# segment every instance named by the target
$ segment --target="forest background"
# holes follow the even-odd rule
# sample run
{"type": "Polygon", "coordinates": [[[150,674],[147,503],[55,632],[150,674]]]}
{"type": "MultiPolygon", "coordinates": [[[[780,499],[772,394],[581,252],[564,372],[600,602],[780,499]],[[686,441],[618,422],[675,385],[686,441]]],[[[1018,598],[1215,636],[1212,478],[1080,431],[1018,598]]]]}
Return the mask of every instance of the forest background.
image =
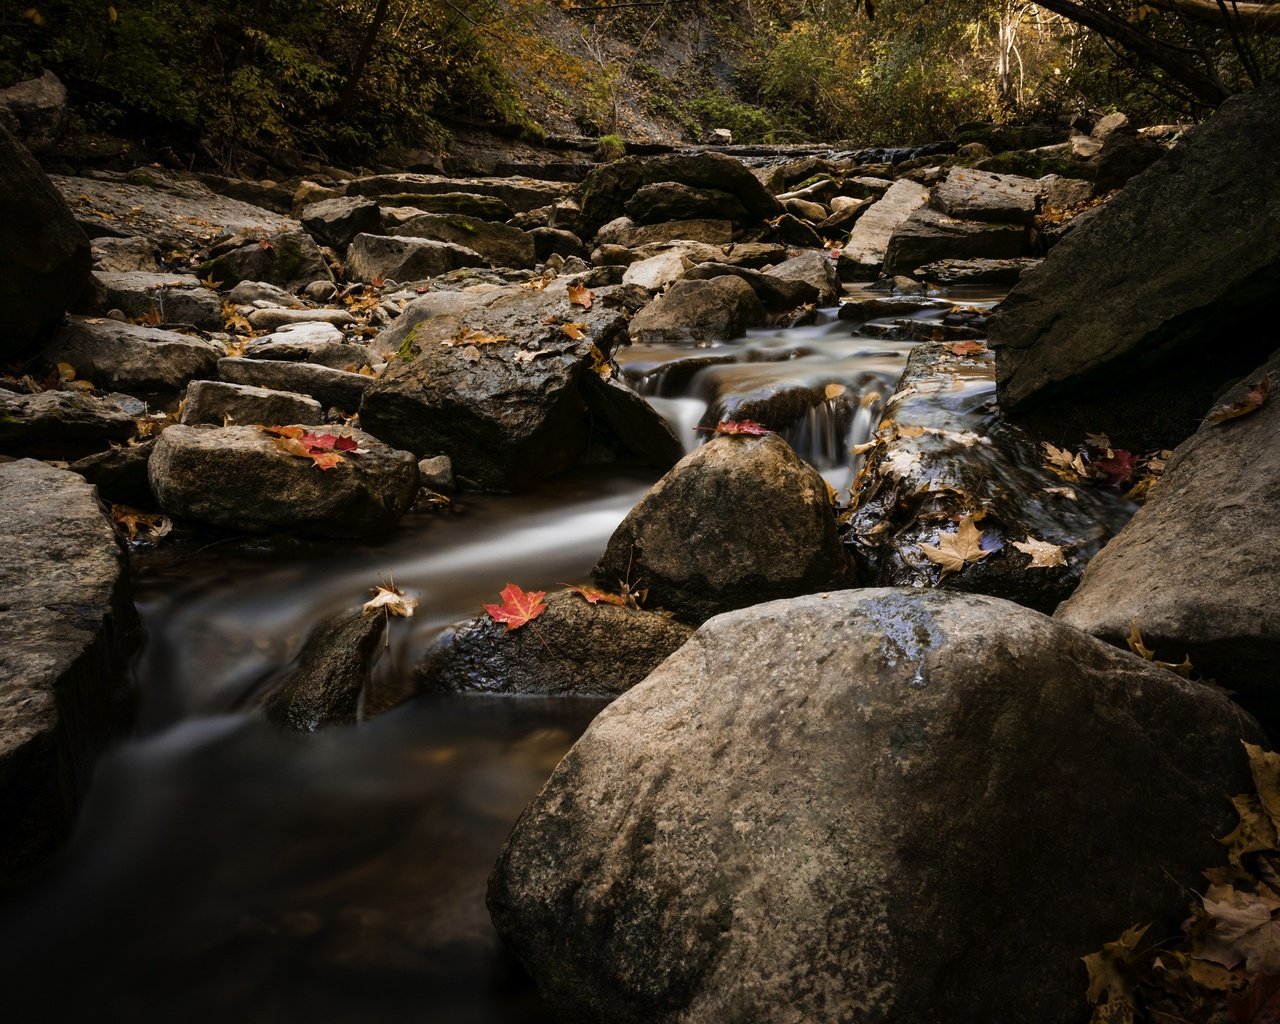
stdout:
{"type": "Polygon", "coordinates": [[[530,141],[569,134],[661,142],[700,141],[712,128],[728,128],[738,143],[846,142],[850,145],[912,144],[950,136],[965,122],[1067,121],[1120,109],[1139,122],[1193,120],[1280,66],[1280,41],[1273,23],[1243,25],[1232,15],[1245,6],[1210,0],[1050,0],[1042,5],[1004,0],[740,0],[204,0],[50,0],[0,15],[0,87],[51,70],[69,87],[75,117],[73,138],[104,133],[151,140],[191,163],[230,172],[248,157],[290,153],[341,165],[397,164],[398,151],[446,150],[459,126],[486,125],[530,141]]]}

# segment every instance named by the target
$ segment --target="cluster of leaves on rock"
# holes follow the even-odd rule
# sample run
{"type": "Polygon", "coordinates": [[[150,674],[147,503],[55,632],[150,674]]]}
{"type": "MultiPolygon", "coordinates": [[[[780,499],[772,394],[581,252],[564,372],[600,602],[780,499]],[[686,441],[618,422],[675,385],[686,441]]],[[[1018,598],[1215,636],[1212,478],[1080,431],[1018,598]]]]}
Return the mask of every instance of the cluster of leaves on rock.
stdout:
{"type": "Polygon", "coordinates": [[[1136,926],[1084,959],[1089,975],[1088,998],[1094,1005],[1092,1024],[1115,1024],[1230,1021],[1234,1024],[1266,1024],[1280,1019],[1280,755],[1246,743],[1256,793],[1237,795],[1231,800],[1240,818],[1236,829],[1221,840],[1228,850],[1228,865],[1203,872],[1208,886],[1191,901],[1190,914],[1175,942],[1146,942],[1147,927],[1136,926]]]}

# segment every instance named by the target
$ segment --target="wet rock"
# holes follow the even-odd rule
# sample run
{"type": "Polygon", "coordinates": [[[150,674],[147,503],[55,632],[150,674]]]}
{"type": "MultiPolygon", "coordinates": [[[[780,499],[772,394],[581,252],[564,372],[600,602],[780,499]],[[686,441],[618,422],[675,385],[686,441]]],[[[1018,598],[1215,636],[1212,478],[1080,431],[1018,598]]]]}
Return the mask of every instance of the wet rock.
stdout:
{"type": "Polygon", "coordinates": [[[311,309],[270,306],[251,311],[248,315],[249,323],[257,330],[277,331],[290,326],[323,323],[336,327],[352,326],[356,323],[355,316],[343,309],[311,309]]]}
{"type": "Polygon", "coordinates": [[[307,362],[337,369],[354,370],[368,363],[373,354],[363,346],[348,342],[342,332],[332,325],[320,322],[283,325],[276,333],[256,339],[244,347],[244,357],[251,358],[307,362]]]}
{"type": "Polygon", "coordinates": [[[963,167],[951,167],[933,190],[930,200],[932,208],[953,219],[1029,225],[1034,215],[1041,189],[1037,180],[1015,175],[999,174],[963,167]]]}
{"type": "Polygon", "coordinates": [[[608,307],[607,296],[597,296],[590,310],[570,304],[565,285],[560,279],[541,292],[515,286],[457,293],[429,293],[411,304],[378,342],[401,347],[407,358],[394,360],[367,395],[361,408],[361,423],[375,434],[421,455],[448,454],[458,474],[491,489],[518,489],[547,478],[574,463],[586,448],[591,425],[578,380],[589,365],[592,345],[607,353],[625,338],[625,314],[608,307]],[[508,340],[472,347],[452,342],[468,329],[508,340]],[[562,323],[582,323],[586,337],[575,341],[562,332],[562,323]]]}
{"type": "Polygon", "coordinates": [[[154,507],[155,501],[147,473],[147,466],[154,443],[153,438],[144,441],[115,445],[104,451],[92,454],[73,462],[69,468],[95,487],[101,501],[139,507],[154,507]]]}
{"type": "Polygon", "coordinates": [[[0,878],[10,881],[50,852],[69,832],[77,804],[87,786],[95,758],[111,740],[124,732],[130,717],[125,665],[137,631],[123,552],[90,484],[77,475],[29,459],[0,465],[0,542],[6,554],[0,561],[0,586],[5,596],[0,616],[0,814],[6,825],[0,832],[0,878]]]}
{"type": "Polygon", "coordinates": [[[151,239],[141,236],[118,238],[104,236],[91,240],[91,251],[94,268],[100,272],[119,273],[138,272],[159,273],[159,249],[151,239]]]}
{"type": "Polygon", "coordinates": [[[4,128],[0,126],[0,305],[4,310],[4,330],[0,334],[0,360],[9,360],[30,350],[55,330],[66,310],[84,306],[92,297],[90,244],[62,198],[26,150],[4,128]]]}
{"type": "Polygon", "coordinates": [[[557,695],[587,695],[616,696],[638,683],[692,635],[693,629],[660,614],[602,603],[592,605],[573,591],[562,591],[549,596],[546,610],[529,626],[513,632],[484,614],[447,632],[427,654],[416,673],[423,688],[430,691],[557,695]]]}
{"type": "Polygon", "coordinates": [[[453,471],[452,460],[447,456],[435,456],[422,459],[418,462],[421,487],[440,493],[453,493],[457,487],[453,471]]]}
{"type": "Polygon", "coordinates": [[[324,409],[315,399],[299,394],[219,381],[195,381],[188,387],[180,421],[187,425],[204,424],[320,424],[324,418],[324,409]]]}
{"type": "Polygon", "coordinates": [[[535,256],[539,262],[544,262],[553,255],[568,257],[585,255],[586,249],[582,240],[570,231],[548,227],[535,227],[528,232],[533,241],[535,256]]]}
{"type": "Polygon", "coordinates": [[[695,188],[722,191],[737,198],[752,221],[763,221],[778,215],[781,209],[777,201],[751,172],[739,161],[723,154],[701,152],[688,154],[673,154],[656,157],[626,157],[597,168],[583,181],[581,197],[581,235],[590,237],[605,224],[626,213],[626,203],[644,186],[664,182],[676,182],[695,188]]]}
{"type": "Polygon", "coordinates": [[[242,281],[268,282],[294,293],[317,279],[332,280],[332,275],[319,248],[309,234],[300,230],[290,230],[271,235],[262,239],[249,241],[205,263],[201,269],[222,288],[230,287],[242,281]]]}
{"type": "MultiPolygon", "coordinates": [[[[1137,624],[1144,642],[1162,660],[1180,664],[1188,656],[1198,676],[1216,680],[1270,727],[1280,725],[1280,585],[1273,568],[1280,542],[1274,502],[1280,490],[1280,404],[1273,396],[1257,412],[1223,423],[1206,423],[1177,449],[1147,503],[1091,563],[1078,589],[1055,613],[1059,620],[1125,648],[1132,624],[1137,624]]],[[[1225,396],[1224,406],[1243,400],[1262,373],[1258,370],[1225,396]]],[[[1280,358],[1268,364],[1272,380],[1280,385],[1280,358]]]]}
{"type": "Polygon", "coordinates": [[[991,344],[996,348],[1000,406],[1063,437],[1066,432],[1104,432],[1131,448],[1170,447],[1192,432],[1219,389],[1266,361],[1275,345],[1274,335],[1255,327],[1271,320],[1280,272],[1280,208],[1271,192],[1252,183],[1268,179],[1280,159],[1280,134],[1270,129],[1280,116],[1280,81],[1271,81],[1228,101],[1159,163],[1151,167],[1052,249],[1042,266],[1024,276],[991,321],[991,344]]]}
{"type": "Polygon", "coordinates": [[[535,244],[529,233],[507,225],[454,214],[422,213],[403,222],[391,230],[391,235],[430,239],[452,243],[477,252],[488,262],[495,266],[531,269],[535,262],[535,244]]]}
{"type": "Polygon", "coordinates": [[[327,408],[332,406],[348,412],[358,409],[364,393],[373,383],[374,378],[313,363],[257,358],[243,358],[229,357],[218,360],[217,371],[222,380],[237,384],[242,384],[311,396],[327,408]]]}
{"type": "Polygon", "coordinates": [[[0,454],[55,459],[74,459],[103,449],[113,442],[124,442],[134,435],[137,428],[133,418],[113,402],[75,392],[53,391],[27,395],[0,389],[0,454]]]}
{"type": "Polygon", "coordinates": [[[347,272],[352,279],[368,282],[384,279],[406,282],[432,277],[463,267],[476,267],[485,265],[487,261],[478,253],[464,246],[424,238],[360,234],[354,239],[346,254],[347,272]]]}
{"type": "Polygon", "coordinates": [[[245,232],[265,240],[281,233],[300,231],[297,222],[266,209],[219,195],[197,180],[176,180],[155,168],[146,168],[123,175],[101,175],[95,178],[52,176],[52,180],[82,225],[92,236],[118,234],[141,235],[153,239],[163,250],[180,249],[190,251],[207,246],[221,236],[245,232]]]}
{"type": "Polygon", "coordinates": [[[24,81],[0,90],[0,124],[32,152],[39,153],[49,149],[61,139],[68,123],[69,113],[66,87],[52,71],[45,70],[40,77],[24,81]]]}
{"type": "MultiPolygon", "coordinates": [[[[409,195],[403,197],[412,208],[424,213],[450,214],[490,221],[505,223],[514,217],[513,208],[497,197],[471,193],[449,192],[451,193],[409,195]]],[[[387,197],[382,197],[382,205],[387,205],[387,197]]]]}
{"type": "Polygon", "coordinates": [[[371,200],[353,197],[340,197],[327,199],[306,206],[299,215],[300,225],[321,245],[326,245],[340,251],[345,250],[358,233],[380,234],[383,226],[381,212],[377,203],[371,200]]]}
{"type": "Polygon", "coordinates": [[[632,340],[640,344],[691,343],[733,339],[741,336],[748,327],[763,325],[763,309],[750,285],[736,277],[721,276],[709,281],[687,280],[677,281],[661,296],[645,307],[632,319],[629,329],[632,340]]]}
{"type": "Polygon", "coordinates": [[[833,262],[824,251],[811,251],[800,254],[772,267],[766,272],[769,277],[777,280],[798,283],[804,286],[809,293],[806,302],[813,302],[822,307],[834,306],[839,300],[841,289],[839,277],[833,262]]]}
{"type": "Polygon", "coordinates": [[[617,440],[621,449],[637,458],[644,464],[663,472],[671,468],[684,456],[684,447],[667,422],[647,401],[624,382],[613,378],[605,379],[593,372],[583,374],[580,380],[581,393],[591,412],[617,440]]]}
{"type": "Polygon", "coordinates": [[[393,528],[412,504],[418,492],[417,461],[410,453],[396,450],[361,431],[343,431],[356,440],[364,454],[347,453],[333,469],[323,471],[309,459],[289,455],[274,444],[271,436],[254,426],[204,427],[173,425],[161,434],[149,463],[149,479],[162,509],[171,515],[237,531],[256,532],[284,531],[291,534],[342,537],[379,535],[393,528]]]}
{"type": "Polygon", "coordinates": [[[1168,151],[1160,143],[1128,132],[1116,131],[1108,135],[1094,161],[1094,184],[1100,193],[1123,187],[1134,177],[1161,159],[1168,151]]]}
{"type": "Polygon", "coordinates": [[[913,271],[916,276],[931,283],[943,286],[970,284],[1013,285],[1019,281],[1023,273],[1039,265],[1040,258],[1029,258],[1009,259],[943,259],[919,266],[913,271]]]}
{"type": "Polygon", "coordinates": [[[224,356],[223,345],[213,341],[165,330],[143,327],[108,319],[90,318],[69,318],[50,344],[42,352],[42,356],[50,365],[66,362],[74,368],[78,377],[101,387],[141,393],[179,390],[194,378],[216,377],[218,360],[224,356]]]}
{"type": "Polygon", "coordinates": [[[921,344],[912,351],[897,390],[888,403],[857,481],[847,542],[861,582],[874,586],[938,587],[1005,598],[1048,613],[1076,587],[1088,562],[1126,522],[1134,507],[1115,492],[1083,484],[1069,485],[1043,468],[1039,444],[1019,428],[992,415],[987,408],[994,392],[994,366],[989,350],[959,357],[945,344],[921,344]],[[957,533],[956,522],[973,517],[986,554],[947,574],[926,555],[921,545],[939,548],[946,534],[957,533]],[[1014,546],[1033,539],[1060,548],[1061,564],[1033,568],[1033,557],[1014,546]]]}
{"type": "Polygon", "coordinates": [[[1215,839],[1235,818],[1223,797],[1249,785],[1240,738],[1259,734],[1224,698],[1023,608],[990,598],[875,589],[811,596],[747,609],[712,620],[655,672],[600,714],[525,812],[501,852],[487,901],[497,929],[534,977],[557,1019],[645,1024],[882,1020],[1086,1021],[1081,958],[1138,921],[1156,921],[1152,939],[1175,931],[1203,867],[1226,861],[1215,839]]]}
{"type": "Polygon", "coordinates": [[[761,437],[716,437],[683,459],[646,494],[614,532],[593,575],[610,586],[621,579],[634,590],[647,589],[651,606],[667,609],[688,622],[700,622],[714,614],[771,599],[836,588],[849,581],[847,560],[836,537],[834,517],[823,478],[775,434],[761,437]]]}
{"type": "MultiPolygon", "coordinates": [[[[739,278],[748,284],[766,311],[775,312],[790,310],[809,301],[817,301],[817,290],[802,281],[794,281],[773,277],[762,271],[713,262],[697,264],[685,270],[681,277],[688,281],[708,281],[727,276],[739,278]]],[[[654,269],[666,269],[655,264],[654,269]]],[[[635,264],[629,271],[643,264],[635,264]]]]}
{"type": "Polygon", "coordinates": [[[640,225],[689,220],[726,220],[743,223],[748,217],[745,206],[735,195],[713,188],[698,188],[677,182],[658,182],[640,187],[626,202],[624,208],[627,216],[635,223],[640,225]]]}
{"type": "Polygon", "coordinates": [[[733,227],[731,222],[726,220],[689,220],[637,225],[628,218],[621,217],[607,223],[597,232],[594,243],[598,246],[615,245],[633,249],[648,245],[663,244],[678,240],[721,245],[726,245],[733,240],[733,227]]]}
{"type": "Polygon", "coordinates": [[[864,299],[856,299],[840,305],[837,319],[863,325],[868,321],[875,319],[899,316],[906,314],[912,315],[932,310],[942,310],[950,307],[950,303],[944,300],[928,297],[922,290],[915,293],[907,292],[899,292],[887,297],[876,297],[864,299]]]}
{"type": "Polygon", "coordinates": [[[886,251],[882,272],[889,276],[913,272],[915,268],[943,259],[1008,259],[1022,256],[1027,239],[1027,228],[1023,225],[954,219],[929,207],[920,207],[895,228],[886,251]]]}
{"type": "Polygon", "coordinates": [[[295,312],[301,310],[303,304],[298,295],[294,294],[267,282],[241,281],[228,291],[226,297],[228,302],[235,305],[253,305],[262,308],[273,306],[281,307],[285,310],[295,312]]]}
{"type": "Polygon", "coordinates": [[[382,650],[387,623],[386,615],[357,613],[324,624],[313,633],[299,656],[296,667],[262,699],[261,707],[267,719],[281,728],[310,733],[330,726],[355,724],[361,695],[370,682],[373,667],[382,650]]]}
{"type": "Polygon", "coordinates": [[[420,202],[418,196],[462,193],[489,196],[504,202],[513,211],[520,212],[554,204],[571,197],[576,187],[573,183],[548,181],[512,176],[489,178],[456,178],[427,174],[392,174],[357,178],[346,183],[346,194],[376,197],[381,205],[390,205],[388,198],[399,200],[401,205],[414,205],[420,202]]]}
{"type": "Polygon", "coordinates": [[[771,221],[761,236],[762,240],[778,243],[789,247],[802,248],[820,248],[822,244],[821,236],[806,222],[788,213],[785,213],[771,221]]]}
{"type": "Polygon", "coordinates": [[[97,271],[94,276],[98,284],[105,292],[105,307],[121,310],[132,319],[147,318],[158,324],[188,324],[203,330],[221,330],[223,326],[222,301],[218,293],[204,286],[194,275],[157,273],[144,271],[114,272],[97,271]]]}
{"type": "Polygon", "coordinates": [[[894,183],[857,221],[843,250],[838,269],[842,280],[866,280],[875,278],[882,267],[892,234],[913,213],[928,201],[929,190],[911,181],[901,180],[894,183]]]}

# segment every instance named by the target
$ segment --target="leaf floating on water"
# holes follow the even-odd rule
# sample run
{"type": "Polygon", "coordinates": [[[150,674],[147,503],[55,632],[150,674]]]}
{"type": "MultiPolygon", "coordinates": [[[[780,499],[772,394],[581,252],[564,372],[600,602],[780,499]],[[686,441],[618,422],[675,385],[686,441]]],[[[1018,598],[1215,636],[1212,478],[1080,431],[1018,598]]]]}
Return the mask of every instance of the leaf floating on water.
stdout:
{"type": "Polygon", "coordinates": [[[919,545],[929,560],[941,566],[941,579],[954,572],[960,571],[968,564],[975,563],[991,554],[991,550],[984,550],[981,545],[983,535],[974,524],[972,517],[966,517],[960,521],[957,531],[953,533],[941,533],[937,547],[924,544],[919,545]]]}
{"type": "Polygon", "coordinates": [[[1045,450],[1045,467],[1065,481],[1073,483],[1078,482],[1088,476],[1088,470],[1081,455],[1057,447],[1049,442],[1042,442],[1045,450]]]}
{"type": "Polygon", "coordinates": [[[1013,546],[1031,557],[1031,562],[1027,565],[1027,569],[1036,568],[1049,568],[1065,566],[1066,562],[1062,547],[1028,536],[1026,540],[1022,542],[1013,541],[1013,546]]]}
{"type": "Polygon", "coordinates": [[[150,541],[159,540],[171,532],[174,523],[165,515],[145,513],[128,505],[114,504],[111,507],[111,516],[115,524],[124,531],[129,541],[141,540],[150,541]]]}
{"type": "Polygon", "coordinates": [[[504,623],[507,631],[516,630],[544,612],[548,606],[543,600],[546,592],[526,592],[514,584],[506,584],[500,595],[503,600],[501,604],[485,604],[484,609],[494,621],[504,623]]]}
{"type": "Polygon", "coordinates": [[[408,596],[392,583],[385,585],[379,585],[371,590],[372,598],[364,603],[361,608],[363,615],[382,611],[389,616],[393,615],[408,618],[412,617],[419,603],[417,599],[408,596]]]}
{"type": "Polygon", "coordinates": [[[1093,475],[1110,486],[1118,488],[1132,481],[1138,460],[1131,452],[1123,449],[1109,450],[1113,453],[1105,458],[1095,460],[1092,465],[1093,475]]]}
{"type": "Polygon", "coordinates": [[[1270,373],[1264,373],[1258,382],[1250,385],[1245,397],[1231,404],[1216,406],[1206,417],[1206,422],[1220,424],[1254,413],[1266,402],[1271,386],[1270,373]]]}

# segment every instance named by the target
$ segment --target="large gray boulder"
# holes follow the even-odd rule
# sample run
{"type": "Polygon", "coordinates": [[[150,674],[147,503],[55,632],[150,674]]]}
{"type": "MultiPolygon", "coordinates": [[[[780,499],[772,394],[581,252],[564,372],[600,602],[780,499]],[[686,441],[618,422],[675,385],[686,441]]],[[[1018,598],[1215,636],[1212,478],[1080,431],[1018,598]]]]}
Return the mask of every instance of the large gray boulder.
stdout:
{"type": "Polygon", "coordinates": [[[173,516],[240,531],[257,532],[283,531],[292,534],[342,537],[379,536],[395,526],[418,495],[417,461],[410,453],[396,450],[359,431],[344,431],[360,445],[361,453],[346,453],[339,464],[325,471],[310,459],[289,454],[276,445],[272,436],[254,426],[204,427],[173,425],[162,433],[148,463],[149,480],[162,509],[173,516]]]}
{"type": "Polygon", "coordinates": [[[532,268],[535,262],[535,250],[534,239],[530,234],[515,227],[456,214],[421,213],[406,220],[390,230],[391,235],[430,239],[455,244],[477,252],[489,263],[495,266],[523,269],[532,268]]]}
{"type": "Polygon", "coordinates": [[[633,341],[643,344],[680,344],[732,339],[742,336],[749,327],[764,325],[764,309],[750,283],[734,276],[719,276],[709,280],[681,280],[674,283],[667,291],[636,314],[628,328],[633,341]]]}
{"type": "Polygon", "coordinates": [[[200,269],[221,288],[229,288],[243,281],[264,282],[276,285],[288,291],[298,291],[315,280],[332,281],[332,274],[319,247],[311,236],[304,231],[294,228],[261,238],[253,238],[205,263],[200,269]]]}
{"type": "Polygon", "coordinates": [[[51,391],[26,395],[0,389],[0,454],[55,459],[73,459],[105,449],[109,444],[125,442],[136,433],[135,418],[114,402],[77,392],[51,391]]]}
{"type": "Polygon", "coordinates": [[[939,212],[956,219],[1028,225],[1033,219],[1042,187],[1037,180],[1016,175],[1008,175],[962,167],[952,167],[932,191],[929,204],[939,212]]]}
{"type": "Polygon", "coordinates": [[[875,279],[883,265],[890,240],[895,230],[914,212],[925,205],[929,197],[929,189],[905,178],[896,182],[859,217],[843,249],[839,270],[842,279],[875,279]]]}
{"type": "Polygon", "coordinates": [[[1189,435],[1221,387],[1265,361],[1276,344],[1274,333],[1256,327],[1270,320],[1280,279],[1280,151],[1280,79],[1272,77],[1252,92],[1231,98],[1159,162],[1134,179],[1118,196],[1054,247],[1041,267],[1026,274],[990,322],[991,344],[996,350],[1001,407],[1064,428],[1105,432],[1133,448],[1170,446],[1189,435]]]}
{"type": "Polygon", "coordinates": [[[484,266],[487,262],[479,253],[465,246],[433,239],[400,236],[394,237],[359,233],[348,248],[346,258],[346,270],[350,279],[366,282],[393,280],[401,283],[433,277],[459,268],[484,266]]]}
{"type": "Polygon", "coordinates": [[[79,476],[29,459],[0,465],[0,581],[5,596],[0,615],[0,791],[0,880],[7,880],[49,852],[69,831],[77,803],[88,782],[96,754],[128,725],[126,659],[137,629],[127,578],[125,558],[111,524],[102,513],[94,488],[79,476]]]}
{"type": "Polygon", "coordinates": [[[904,590],[845,591],[771,603],[715,618],[649,677],[599,715],[518,822],[491,877],[488,903],[498,930],[536,980],[558,1020],[617,1024],[972,1021],[1085,1023],[1089,1016],[1081,958],[1137,922],[1156,922],[1150,940],[1175,930],[1202,869],[1226,859],[1217,840],[1235,817],[1225,796],[1250,786],[1241,740],[1260,733],[1226,698],[1036,613],[996,599],[904,590]]]}
{"type": "Polygon", "coordinates": [[[0,333],[0,361],[22,355],[53,332],[67,309],[86,305],[92,297],[90,242],[61,196],[21,144],[0,125],[0,306],[4,311],[4,329],[0,333]]]}
{"type": "Polygon", "coordinates": [[[742,224],[748,217],[746,207],[736,196],[716,188],[699,188],[672,181],[643,185],[625,202],[625,212],[634,222],[641,225],[684,220],[728,220],[742,224]]]}
{"type": "Polygon", "coordinates": [[[109,272],[100,270],[93,276],[105,296],[103,308],[118,309],[131,318],[148,318],[155,324],[188,324],[200,329],[219,331],[223,329],[222,300],[218,293],[202,284],[193,274],[164,274],[146,271],[109,272]]]}
{"type": "Polygon", "coordinates": [[[682,460],[643,497],[614,532],[593,575],[608,587],[624,582],[634,590],[647,590],[651,606],[665,609],[690,622],[700,622],[714,614],[771,599],[842,587],[850,581],[847,559],[836,537],[835,520],[823,478],[775,434],[760,436],[715,437],[682,460]]]}
{"type": "Polygon", "coordinates": [[[449,630],[427,654],[417,672],[421,686],[431,691],[558,695],[616,696],[637,684],[692,635],[692,628],[664,615],[603,602],[593,604],[577,593],[568,590],[549,595],[546,610],[528,625],[512,632],[485,614],[449,630]]]}
{"type": "MultiPolygon", "coordinates": [[[[1091,562],[1078,589],[1055,613],[1060,620],[1123,648],[1135,623],[1145,644],[1161,659],[1177,664],[1189,657],[1196,672],[1239,694],[1238,700],[1269,725],[1280,724],[1280,577],[1275,570],[1275,552],[1280,549],[1276,504],[1280,489],[1280,402],[1273,397],[1252,414],[1221,423],[1208,422],[1178,448],[1146,504],[1091,562]]],[[[1246,382],[1225,397],[1227,405],[1246,398],[1251,385],[1246,382]]],[[[1280,385],[1280,357],[1268,364],[1274,388],[1280,385]]],[[[1246,379],[1257,382],[1260,372],[1246,379]]]]}
{"type": "Polygon", "coordinates": [[[338,197],[310,204],[300,212],[299,219],[304,229],[321,245],[327,245],[339,251],[345,250],[357,234],[364,233],[379,234],[382,228],[381,211],[377,203],[371,200],[357,197],[338,197]]]}
{"type": "Polygon", "coordinates": [[[604,224],[625,214],[628,201],[645,186],[666,182],[676,182],[699,189],[710,189],[730,194],[742,204],[750,221],[759,222],[777,216],[782,210],[777,201],[751,172],[739,161],[727,155],[709,152],[700,152],[654,157],[632,156],[608,163],[593,170],[582,185],[580,235],[590,237],[604,224]]]}
{"type": "Polygon", "coordinates": [[[226,354],[222,344],[203,338],[101,318],[69,318],[42,355],[49,364],[66,363],[72,366],[78,378],[90,381],[98,387],[142,392],[181,390],[191,379],[216,377],[218,362],[226,354]]]}
{"type": "Polygon", "coordinates": [[[885,275],[891,277],[901,274],[911,274],[919,267],[942,259],[1011,259],[1022,255],[1027,239],[1027,228],[1022,224],[956,219],[926,205],[916,210],[894,229],[885,254],[883,269],[885,275]]]}
{"type": "Polygon", "coordinates": [[[186,393],[179,422],[187,425],[206,424],[317,424],[323,421],[325,411],[317,400],[301,394],[227,382],[202,380],[192,382],[186,393]]]}

